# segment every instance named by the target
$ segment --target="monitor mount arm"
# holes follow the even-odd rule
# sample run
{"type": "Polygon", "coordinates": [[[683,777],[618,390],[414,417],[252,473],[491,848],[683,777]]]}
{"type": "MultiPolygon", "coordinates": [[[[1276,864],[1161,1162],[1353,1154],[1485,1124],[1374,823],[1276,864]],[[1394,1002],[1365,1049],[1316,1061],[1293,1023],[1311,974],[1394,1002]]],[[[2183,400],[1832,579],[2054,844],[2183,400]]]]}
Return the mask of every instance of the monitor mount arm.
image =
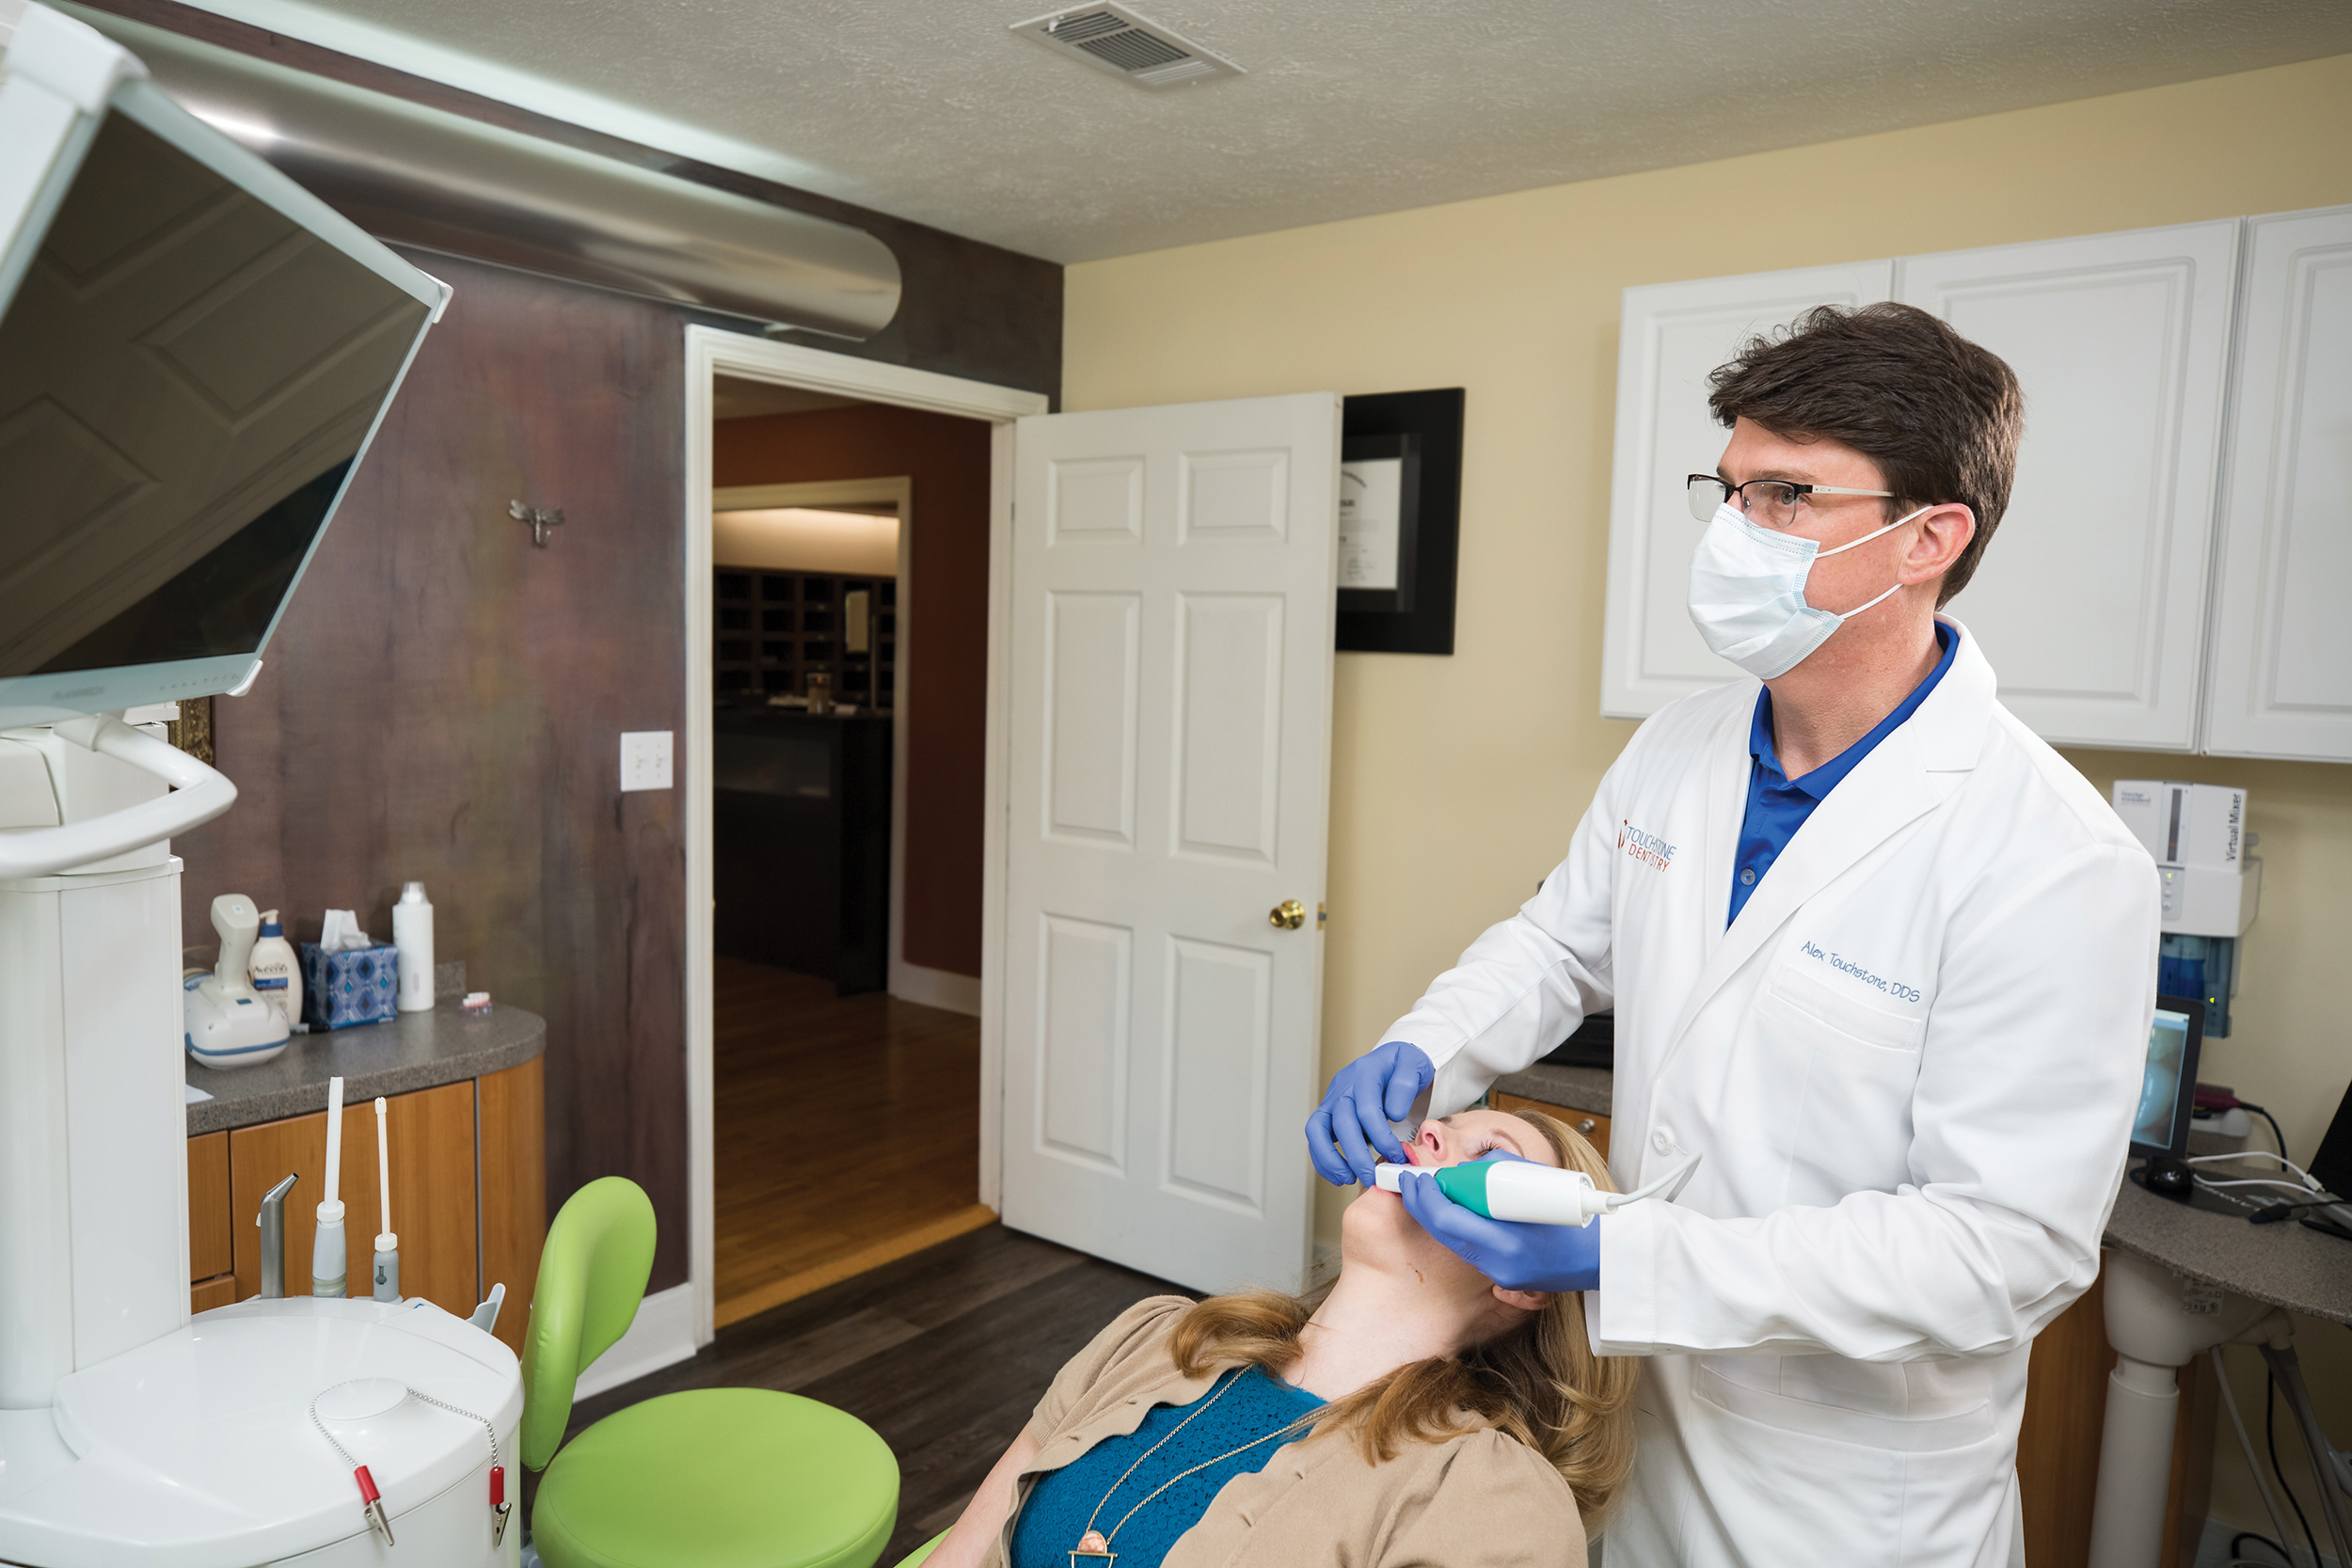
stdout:
{"type": "Polygon", "coordinates": [[[229,778],[183,752],[107,714],[61,721],[50,727],[57,736],[164,780],[173,788],[165,797],[88,820],[55,827],[0,832],[0,879],[46,876],[132,851],[186,832],[228,811],[238,792],[229,778]]]}

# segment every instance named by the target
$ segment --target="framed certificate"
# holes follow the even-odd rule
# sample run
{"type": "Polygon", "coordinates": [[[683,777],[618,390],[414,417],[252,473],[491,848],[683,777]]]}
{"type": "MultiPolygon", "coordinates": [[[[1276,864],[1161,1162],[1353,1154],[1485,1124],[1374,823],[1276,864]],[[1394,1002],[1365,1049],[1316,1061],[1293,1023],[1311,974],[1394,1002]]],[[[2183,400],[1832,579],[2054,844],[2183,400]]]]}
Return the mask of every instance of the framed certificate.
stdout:
{"type": "Polygon", "coordinates": [[[1344,398],[1339,513],[1337,648],[1341,651],[1452,654],[1465,392],[1450,388],[1344,398]]]}

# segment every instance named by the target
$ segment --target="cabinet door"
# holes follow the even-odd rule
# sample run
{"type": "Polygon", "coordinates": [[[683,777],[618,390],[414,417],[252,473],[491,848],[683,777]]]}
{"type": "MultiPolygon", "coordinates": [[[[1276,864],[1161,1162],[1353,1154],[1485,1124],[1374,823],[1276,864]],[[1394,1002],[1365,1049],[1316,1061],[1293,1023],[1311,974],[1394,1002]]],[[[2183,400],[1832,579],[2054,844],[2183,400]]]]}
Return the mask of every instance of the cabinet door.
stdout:
{"type": "Polygon", "coordinates": [[[2026,393],[2026,430],[2010,502],[1970,585],[1948,607],[1978,639],[1998,676],[2003,703],[2051,742],[2188,752],[2194,741],[2239,221],[2229,220],[1906,259],[1898,264],[1898,297],[1938,314],[2012,366],[2026,393]]]}
{"type": "Polygon", "coordinates": [[[1677,698],[1744,676],[1708,649],[1688,617],[1689,563],[1704,525],[1689,516],[1685,476],[1712,470],[1729,436],[1708,412],[1708,375],[1752,336],[1784,325],[1819,304],[1863,305],[1890,297],[1894,262],[1877,261],[1635,287],[1623,293],[1601,704],[1606,718],[1644,718],[1677,698]]]}
{"type": "Polygon", "coordinates": [[[2230,454],[2221,517],[2205,747],[2216,753],[2352,761],[2352,644],[2344,637],[2343,585],[2352,578],[2352,532],[2343,515],[2352,490],[2352,207],[2249,219],[2230,454]]]}
{"type": "MultiPolygon", "coordinates": [[[[469,1080],[390,1098],[387,1105],[392,1207],[401,1260],[401,1290],[405,1298],[421,1297],[459,1316],[469,1315],[480,1299],[473,1083],[469,1080]]],[[[325,1196],[326,1116],[324,1112],[233,1130],[229,1136],[236,1296],[246,1299],[260,1291],[260,1233],[254,1223],[262,1195],[290,1172],[301,1177],[285,1205],[286,1288],[288,1295],[310,1295],[317,1203],[325,1196]]],[[[339,1196],[344,1203],[348,1296],[365,1298],[371,1293],[371,1268],[380,1214],[375,1122],[371,1101],[345,1107],[339,1196]]]]}

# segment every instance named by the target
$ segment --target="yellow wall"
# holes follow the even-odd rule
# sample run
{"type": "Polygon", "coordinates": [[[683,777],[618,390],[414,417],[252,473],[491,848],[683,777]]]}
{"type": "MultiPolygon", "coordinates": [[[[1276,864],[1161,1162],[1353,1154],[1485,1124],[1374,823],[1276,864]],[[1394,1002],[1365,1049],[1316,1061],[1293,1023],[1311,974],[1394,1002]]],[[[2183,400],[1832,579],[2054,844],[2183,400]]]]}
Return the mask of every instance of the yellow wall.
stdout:
{"type": "MultiPolygon", "coordinates": [[[[1620,290],[1629,286],[2352,202],[2352,55],[2277,69],[1821,145],[1073,266],[1067,273],[1064,400],[1074,410],[1327,388],[1353,393],[1461,385],[1469,390],[1457,642],[1453,658],[1343,654],[1337,673],[1324,1042],[1325,1070],[1368,1047],[1482,927],[1515,908],[1562,853],[1570,829],[1634,726],[1597,717],[1620,290]]],[[[2342,958],[2352,922],[2352,768],[2082,752],[2069,754],[2103,792],[2115,776],[2185,777],[2246,784],[2265,865],[2265,910],[2247,942],[2233,1037],[2210,1048],[2202,1075],[2272,1105],[2296,1150],[2308,1156],[2352,1073],[2342,958]]],[[[2313,1365],[2340,1442],[2352,1433],[2352,1364],[2313,1365]]],[[[2227,1455],[2217,1478],[2217,1512],[2251,1522],[2260,1510],[2227,1455]]],[[[2323,1334],[2305,1324],[2307,1359],[2323,1334]]]]}

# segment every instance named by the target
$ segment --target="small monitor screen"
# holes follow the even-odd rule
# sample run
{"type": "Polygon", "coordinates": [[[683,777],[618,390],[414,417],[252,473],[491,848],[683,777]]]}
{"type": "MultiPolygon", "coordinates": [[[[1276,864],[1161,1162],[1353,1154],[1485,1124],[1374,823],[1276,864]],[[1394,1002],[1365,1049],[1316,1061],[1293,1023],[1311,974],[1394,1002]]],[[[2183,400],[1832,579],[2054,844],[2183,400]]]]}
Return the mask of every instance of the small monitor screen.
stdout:
{"type": "Polygon", "coordinates": [[[428,313],[428,306],[118,109],[109,111],[0,325],[0,679],[258,652],[428,313]]]}
{"type": "Polygon", "coordinates": [[[2175,1152],[2185,1147],[2185,1118],[2189,1113],[2189,1095],[2184,1093],[2184,1075],[2195,1072],[2191,1048],[2193,1021],[2187,1013],[2159,1006],[2153,1018],[2145,1062],[2142,1088],[2132,1140],[2135,1144],[2175,1152]]]}

